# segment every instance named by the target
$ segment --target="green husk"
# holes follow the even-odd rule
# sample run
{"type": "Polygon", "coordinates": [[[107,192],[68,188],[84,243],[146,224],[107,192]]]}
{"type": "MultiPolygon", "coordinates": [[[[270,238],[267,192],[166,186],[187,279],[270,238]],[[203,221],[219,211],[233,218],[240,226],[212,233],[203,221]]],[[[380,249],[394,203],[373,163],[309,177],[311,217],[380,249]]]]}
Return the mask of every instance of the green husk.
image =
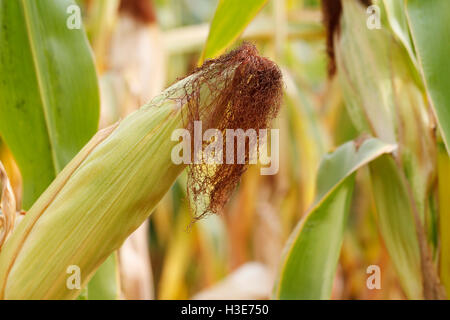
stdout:
{"type": "Polygon", "coordinates": [[[120,247],[123,242],[150,214],[155,206],[172,185],[185,166],[172,164],[171,151],[176,142],[170,140],[172,130],[183,126],[183,118],[179,101],[166,99],[169,94],[175,92],[184,86],[195,74],[177,83],[157,97],[150,103],[126,118],[119,124],[99,132],[65,168],[32,207],[2,249],[0,256],[0,299],[73,299],[79,295],[80,289],[67,289],[66,280],[71,274],[66,271],[70,265],[77,265],[81,271],[81,288],[85,286],[95,271],[112,252],[120,247]]]}

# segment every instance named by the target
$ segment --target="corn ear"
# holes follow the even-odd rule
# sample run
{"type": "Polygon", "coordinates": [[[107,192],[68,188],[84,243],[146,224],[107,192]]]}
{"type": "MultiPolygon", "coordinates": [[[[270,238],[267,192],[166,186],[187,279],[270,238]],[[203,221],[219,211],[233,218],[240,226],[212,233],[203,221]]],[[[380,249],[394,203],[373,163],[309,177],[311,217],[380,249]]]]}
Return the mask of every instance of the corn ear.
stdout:
{"type": "Polygon", "coordinates": [[[172,130],[183,126],[182,108],[179,102],[167,98],[168,94],[175,92],[187,82],[187,78],[168,89],[149,104],[127,117],[119,124],[100,131],[80,152],[59,175],[32,207],[5,244],[0,254],[0,299],[75,299],[98,267],[112,252],[120,247],[123,242],[149,215],[159,201],[172,185],[176,178],[185,166],[173,164],[171,160],[171,149],[177,142],[171,141],[172,130]],[[65,284],[69,276],[68,270],[69,266],[77,266],[80,271],[81,288],[70,288],[65,284]]]}

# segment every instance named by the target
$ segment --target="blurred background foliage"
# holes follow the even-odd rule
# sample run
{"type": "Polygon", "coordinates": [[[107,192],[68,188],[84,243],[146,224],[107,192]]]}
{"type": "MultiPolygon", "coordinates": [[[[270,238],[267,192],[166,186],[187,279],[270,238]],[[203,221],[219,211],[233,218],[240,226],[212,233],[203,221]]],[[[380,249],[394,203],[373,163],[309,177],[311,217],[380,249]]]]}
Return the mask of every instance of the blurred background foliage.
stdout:
{"type": "MultiPolygon", "coordinates": [[[[382,30],[372,31],[366,28],[365,8],[356,1],[345,1],[340,39],[336,44],[338,75],[331,78],[327,75],[326,34],[319,0],[220,1],[214,0],[76,0],[82,9],[84,26],[93,52],[99,81],[101,101],[100,128],[110,125],[137,109],[178,78],[185,76],[206,58],[213,58],[245,40],[255,43],[261,54],[274,60],[283,71],[285,90],[283,107],[274,127],[280,128],[280,172],[274,176],[260,176],[258,166],[250,166],[222,214],[193,223],[185,193],[186,176],[182,175],[145,224],[125,243],[119,254],[120,259],[108,259],[105,272],[118,275],[112,281],[120,280],[120,285],[110,285],[105,294],[92,292],[96,298],[174,299],[255,298],[321,298],[344,299],[398,299],[422,297],[423,263],[412,212],[417,208],[431,254],[431,263],[440,266],[440,276],[449,291],[450,266],[448,233],[450,208],[447,188],[450,177],[450,162],[425,93],[425,88],[403,8],[397,8],[393,1],[374,1],[381,6],[382,30]],[[295,276],[280,271],[285,244],[298,223],[308,214],[312,220],[316,211],[324,211],[317,191],[319,165],[326,154],[347,142],[358,138],[363,132],[399,147],[391,157],[385,146],[377,145],[376,160],[365,167],[372,155],[357,155],[350,145],[344,145],[332,158],[349,148],[356,166],[344,172],[337,179],[344,187],[351,185],[347,209],[342,216],[346,224],[341,234],[323,233],[321,239],[335,239],[343,243],[333,251],[339,261],[329,260],[331,276],[329,293],[314,294],[316,287],[326,285],[320,282],[308,287],[302,279],[315,278],[323,265],[300,268],[295,276]],[[380,290],[368,290],[366,268],[377,264],[382,271],[380,290]],[[278,277],[304,287],[306,293],[273,290],[278,277]],[[414,204],[408,202],[409,190],[414,194],[414,204]]],[[[21,178],[10,152],[2,144],[0,157],[16,190],[17,198],[21,199],[21,178]]],[[[308,254],[327,255],[321,241],[315,241],[302,248],[308,254]]],[[[331,171],[322,171],[319,177],[328,175],[331,171]]],[[[92,282],[101,283],[101,276],[92,282]]]]}

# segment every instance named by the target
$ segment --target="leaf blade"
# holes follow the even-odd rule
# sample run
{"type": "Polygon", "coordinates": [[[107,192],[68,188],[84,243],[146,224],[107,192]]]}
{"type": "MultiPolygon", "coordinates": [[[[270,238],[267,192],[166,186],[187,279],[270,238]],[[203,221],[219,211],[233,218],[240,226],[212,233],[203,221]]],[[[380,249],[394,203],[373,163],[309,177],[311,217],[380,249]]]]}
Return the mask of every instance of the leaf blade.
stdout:
{"type": "Polygon", "coordinates": [[[427,1],[407,0],[406,3],[408,21],[413,42],[415,46],[417,57],[429,100],[436,115],[448,153],[450,153],[450,92],[448,89],[450,85],[450,65],[447,60],[450,55],[450,46],[448,46],[450,38],[450,1],[445,1],[433,0],[427,1]]]}
{"type": "Polygon", "coordinates": [[[346,143],[330,155],[326,156],[322,162],[318,173],[317,198],[315,205],[305,218],[300,221],[292,234],[286,247],[281,269],[275,292],[275,299],[330,299],[332,284],[339,256],[340,249],[354,185],[354,174],[357,169],[383,154],[391,152],[395,149],[394,145],[384,143],[377,139],[367,139],[359,147],[353,142],[346,143]]]}
{"type": "Polygon", "coordinates": [[[228,0],[220,0],[211,24],[209,34],[199,64],[203,63],[205,60],[217,57],[221,54],[237,39],[251,21],[268,1],[266,0],[254,0],[250,1],[228,0]]]}
{"type": "Polygon", "coordinates": [[[398,277],[407,296],[412,299],[420,299],[423,297],[422,292],[422,284],[421,261],[419,247],[410,200],[408,196],[406,187],[402,180],[398,169],[393,158],[386,155],[376,160],[369,164],[371,174],[372,188],[376,206],[378,223],[382,237],[391,258],[398,277]]]}
{"type": "Polygon", "coordinates": [[[108,257],[102,264],[90,280],[87,286],[88,297],[86,298],[89,300],[115,300],[119,299],[120,292],[119,269],[118,256],[118,252],[116,251],[108,257]]]}
{"type": "Polygon", "coordinates": [[[91,53],[83,29],[69,30],[66,25],[66,9],[75,3],[71,0],[55,1],[44,0],[40,1],[21,0],[21,1],[0,1],[0,19],[3,32],[0,32],[0,43],[2,47],[0,54],[0,133],[13,154],[20,168],[24,181],[24,209],[29,208],[34,201],[50,183],[58,173],[93,135],[97,129],[99,114],[99,100],[96,73],[91,53]]]}

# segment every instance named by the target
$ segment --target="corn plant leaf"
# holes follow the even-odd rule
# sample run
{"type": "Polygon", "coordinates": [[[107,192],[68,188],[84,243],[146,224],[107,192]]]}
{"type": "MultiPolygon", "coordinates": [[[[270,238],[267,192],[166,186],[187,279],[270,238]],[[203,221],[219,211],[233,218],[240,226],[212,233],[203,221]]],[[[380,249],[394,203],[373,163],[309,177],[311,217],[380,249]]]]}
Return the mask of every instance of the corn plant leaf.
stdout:
{"type": "MultiPolygon", "coordinates": [[[[340,80],[349,112],[358,130],[371,132],[383,140],[397,142],[402,146],[398,154],[413,192],[419,213],[423,217],[425,212],[427,185],[433,170],[433,140],[427,127],[428,120],[422,98],[421,86],[415,78],[415,67],[405,59],[407,50],[401,48],[386,29],[372,30],[364,27],[366,15],[362,7],[354,1],[343,1],[344,9],[340,39],[336,47],[340,80]]],[[[422,298],[419,246],[415,231],[415,224],[410,201],[405,192],[405,181],[401,181],[399,168],[393,167],[392,158],[379,165],[371,165],[373,180],[373,186],[378,214],[378,222],[382,236],[397,272],[403,288],[409,298],[422,298]],[[387,186],[383,189],[382,182],[378,180],[381,174],[392,189],[391,194],[386,194],[387,186]],[[406,266],[406,272],[402,271],[402,266],[406,266]]],[[[391,17],[390,24],[396,17],[391,17]]]]}
{"type": "Polygon", "coordinates": [[[393,109],[392,89],[390,63],[390,54],[392,38],[386,30],[369,30],[366,26],[366,14],[364,8],[356,1],[347,1],[343,2],[343,15],[341,19],[341,31],[339,39],[336,43],[336,53],[339,78],[349,113],[357,129],[362,132],[368,132],[384,141],[391,143],[396,143],[393,109]]]}
{"type": "Polygon", "coordinates": [[[23,208],[28,209],[55,177],[58,172],[70,161],[97,130],[99,114],[99,102],[97,80],[93,60],[82,25],[77,25],[81,20],[78,9],[73,0],[26,0],[16,1],[0,0],[0,134],[13,154],[20,168],[24,183],[23,208]]]}
{"type": "Polygon", "coordinates": [[[448,62],[450,55],[450,17],[450,1],[434,0],[425,1],[417,0],[406,0],[407,14],[410,30],[418,59],[422,76],[425,83],[427,94],[437,118],[447,150],[450,154],[450,89],[450,65],[448,62]]]}
{"type": "Polygon", "coordinates": [[[386,11],[388,20],[391,27],[397,37],[402,43],[406,49],[415,66],[417,63],[414,48],[409,31],[408,21],[407,21],[405,8],[403,0],[385,0],[383,1],[386,11]]]}
{"type": "Polygon", "coordinates": [[[363,142],[349,142],[341,146],[334,152],[324,157],[321,163],[317,179],[317,194],[315,204],[308,214],[298,223],[285,248],[285,253],[281,263],[281,267],[275,291],[275,299],[330,299],[332,286],[340,251],[354,185],[354,174],[356,170],[385,153],[390,153],[395,149],[395,145],[384,143],[377,139],[370,138],[363,142]]]}
{"type": "Polygon", "coordinates": [[[417,69],[410,64],[406,52],[393,43],[390,54],[391,58],[390,69],[392,73],[392,95],[395,107],[396,117],[396,131],[398,144],[402,146],[397,155],[413,192],[415,201],[417,205],[420,218],[424,221],[428,213],[427,207],[429,203],[428,199],[430,187],[435,174],[436,156],[436,152],[435,133],[430,124],[433,120],[424,97],[424,89],[423,84],[418,84],[421,80],[419,75],[416,79],[417,69]]]}
{"type": "Polygon", "coordinates": [[[386,155],[374,161],[369,165],[371,173],[372,186],[377,212],[377,219],[381,234],[403,288],[408,298],[415,299],[422,299],[422,282],[420,254],[418,241],[413,219],[411,203],[405,184],[401,177],[399,170],[394,160],[391,156],[386,155]]]}
{"type": "Polygon", "coordinates": [[[119,298],[120,292],[119,270],[118,265],[118,255],[117,250],[107,258],[96,272],[89,282],[87,288],[87,299],[92,300],[115,300],[119,298]]]}
{"type": "Polygon", "coordinates": [[[199,64],[208,59],[214,58],[225,52],[226,49],[235,41],[261,9],[267,2],[267,0],[254,0],[250,1],[230,0],[220,0],[211,24],[209,34],[199,64]]]}

